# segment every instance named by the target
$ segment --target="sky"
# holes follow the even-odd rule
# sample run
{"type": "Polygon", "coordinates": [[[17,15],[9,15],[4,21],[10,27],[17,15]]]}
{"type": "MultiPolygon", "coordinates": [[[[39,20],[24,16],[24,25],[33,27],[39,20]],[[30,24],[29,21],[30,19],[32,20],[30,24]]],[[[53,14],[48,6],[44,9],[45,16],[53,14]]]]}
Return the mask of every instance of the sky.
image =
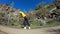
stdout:
{"type": "Polygon", "coordinates": [[[13,8],[16,8],[22,10],[20,11],[24,11],[24,9],[27,13],[30,9],[34,10],[38,4],[42,2],[46,2],[46,4],[52,3],[54,0],[0,0],[0,4],[6,4],[11,5],[12,1],[13,3],[13,8]]]}

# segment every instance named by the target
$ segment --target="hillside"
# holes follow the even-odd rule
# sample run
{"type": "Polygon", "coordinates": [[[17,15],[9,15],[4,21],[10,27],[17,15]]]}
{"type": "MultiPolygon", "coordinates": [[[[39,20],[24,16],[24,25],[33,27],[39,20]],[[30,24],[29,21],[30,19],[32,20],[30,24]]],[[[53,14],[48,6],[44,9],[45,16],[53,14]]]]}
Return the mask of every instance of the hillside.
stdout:
{"type": "MultiPolygon", "coordinates": [[[[57,24],[57,25],[60,24],[59,22],[60,21],[60,8],[57,7],[60,7],[60,3],[57,1],[57,2],[52,3],[48,5],[44,5],[44,6],[42,6],[42,7],[39,5],[36,8],[35,10],[30,10],[27,14],[25,11],[24,13],[26,13],[29,20],[29,22],[32,25],[33,28],[35,26],[35,27],[37,26],[40,27],[41,20],[42,20],[46,22],[44,24],[50,24],[51,26],[50,21],[53,22],[54,26],[57,24]],[[56,23],[54,24],[54,22],[56,23]],[[59,3],[59,4],[58,3],[59,3]],[[56,21],[56,22],[55,21],[56,21]],[[58,23],[58,24],[57,23],[58,23]]],[[[8,4],[0,4],[0,24],[2,24],[2,25],[17,26],[17,27],[20,27],[22,25],[23,22],[23,18],[20,17],[19,12],[20,10],[16,9],[8,5],[8,4]]],[[[42,4],[43,5],[43,4],[42,4]]]]}

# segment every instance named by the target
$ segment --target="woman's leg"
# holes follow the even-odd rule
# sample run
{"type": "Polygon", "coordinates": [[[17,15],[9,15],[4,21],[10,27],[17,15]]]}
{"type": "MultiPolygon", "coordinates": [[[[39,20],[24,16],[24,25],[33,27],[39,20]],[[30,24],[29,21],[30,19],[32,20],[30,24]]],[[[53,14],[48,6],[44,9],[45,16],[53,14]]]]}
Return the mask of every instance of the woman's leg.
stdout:
{"type": "Polygon", "coordinates": [[[24,23],[23,21],[24,29],[26,29],[26,21],[24,17],[24,23]]]}

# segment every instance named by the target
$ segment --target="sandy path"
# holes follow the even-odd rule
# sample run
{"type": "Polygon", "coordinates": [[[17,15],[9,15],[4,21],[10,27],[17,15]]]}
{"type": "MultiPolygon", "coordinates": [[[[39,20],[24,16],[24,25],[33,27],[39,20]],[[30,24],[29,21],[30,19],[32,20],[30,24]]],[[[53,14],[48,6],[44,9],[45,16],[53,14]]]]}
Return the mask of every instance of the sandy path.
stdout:
{"type": "Polygon", "coordinates": [[[0,30],[9,34],[54,34],[58,31],[58,32],[60,32],[58,29],[60,30],[60,27],[60,26],[47,28],[35,29],[29,29],[31,30],[25,29],[27,30],[21,29],[11,28],[4,26],[0,26],[0,30]]]}

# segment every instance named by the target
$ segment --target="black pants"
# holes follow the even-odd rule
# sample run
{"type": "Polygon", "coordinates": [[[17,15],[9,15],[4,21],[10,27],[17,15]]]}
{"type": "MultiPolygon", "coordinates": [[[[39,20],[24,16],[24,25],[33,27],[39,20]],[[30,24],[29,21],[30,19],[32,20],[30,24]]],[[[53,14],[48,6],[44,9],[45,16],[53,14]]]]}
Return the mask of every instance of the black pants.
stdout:
{"type": "Polygon", "coordinates": [[[30,25],[28,21],[27,17],[24,17],[24,21],[23,24],[25,28],[26,24],[27,26],[31,26],[30,25]]]}

